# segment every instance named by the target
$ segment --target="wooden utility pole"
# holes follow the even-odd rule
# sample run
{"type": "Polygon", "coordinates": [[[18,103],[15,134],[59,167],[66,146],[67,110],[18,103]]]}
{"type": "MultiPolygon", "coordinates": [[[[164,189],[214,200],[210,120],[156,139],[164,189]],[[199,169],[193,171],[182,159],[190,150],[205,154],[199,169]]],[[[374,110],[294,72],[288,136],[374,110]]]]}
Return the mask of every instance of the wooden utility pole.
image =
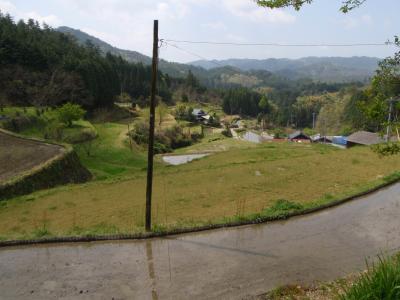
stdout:
{"type": "Polygon", "coordinates": [[[148,151],[148,161],[147,176],[146,199],[146,208],[145,227],[146,231],[151,231],[151,208],[152,196],[153,174],[154,141],[155,117],[155,99],[156,95],[157,75],[158,53],[158,20],[154,20],[153,52],[152,67],[151,97],[150,100],[150,115],[148,151]]]}

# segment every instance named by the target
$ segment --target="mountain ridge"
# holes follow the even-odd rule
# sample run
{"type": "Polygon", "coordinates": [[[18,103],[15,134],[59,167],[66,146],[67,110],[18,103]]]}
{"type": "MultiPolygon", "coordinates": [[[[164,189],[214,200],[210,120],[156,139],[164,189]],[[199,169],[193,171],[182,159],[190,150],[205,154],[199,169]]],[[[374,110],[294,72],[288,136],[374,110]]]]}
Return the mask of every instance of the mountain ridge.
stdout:
{"type": "MultiPolygon", "coordinates": [[[[282,58],[250,59],[252,58],[240,59],[236,58],[220,60],[199,60],[184,64],[175,62],[171,62],[161,59],[159,66],[161,71],[175,77],[185,77],[190,70],[204,81],[208,81],[208,77],[215,76],[216,71],[221,71],[221,77],[225,74],[224,71],[230,68],[236,70],[238,74],[253,71],[267,71],[273,73],[277,76],[291,80],[308,79],[324,82],[350,82],[355,81],[366,82],[373,76],[378,66],[379,58],[363,56],[342,57],[338,56],[326,57],[310,56],[296,59],[282,58]]],[[[74,29],[63,25],[55,30],[75,37],[79,43],[84,44],[88,41],[97,46],[104,54],[108,52],[120,56],[130,62],[141,63],[147,65],[151,64],[151,58],[136,51],[120,49],[98,38],[84,32],[78,29],[74,29]]]]}

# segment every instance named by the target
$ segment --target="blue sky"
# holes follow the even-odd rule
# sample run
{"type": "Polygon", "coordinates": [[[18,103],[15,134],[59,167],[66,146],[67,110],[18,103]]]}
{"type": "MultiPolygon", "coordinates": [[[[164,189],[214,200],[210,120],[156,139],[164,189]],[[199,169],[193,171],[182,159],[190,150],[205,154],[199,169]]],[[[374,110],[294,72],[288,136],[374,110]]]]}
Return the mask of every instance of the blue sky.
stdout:
{"type": "MultiPolygon", "coordinates": [[[[16,19],[33,18],[49,24],[54,27],[64,25],[80,29],[98,37],[120,48],[134,50],[150,55],[152,39],[152,23],[155,18],[160,19],[160,38],[183,40],[200,40],[250,43],[254,42],[294,44],[299,43],[369,43],[384,42],[399,34],[400,22],[398,15],[400,8],[400,0],[369,0],[361,7],[347,14],[339,12],[341,0],[314,0],[313,4],[305,6],[300,12],[290,9],[271,10],[260,8],[251,0],[90,0],[0,0],[0,10],[11,14],[16,19]]],[[[366,47],[344,48],[321,47],[315,48],[301,48],[245,47],[197,45],[187,45],[183,44],[179,46],[209,59],[242,58],[295,58],[309,56],[352,56],[359,55],[383,57],[391,55],[397,50],[393,47],[366,47]]],[[[180,62],[192,61],[198,58],[171,47],[163,47],[160,53],[162,58],[180,62]]]]}

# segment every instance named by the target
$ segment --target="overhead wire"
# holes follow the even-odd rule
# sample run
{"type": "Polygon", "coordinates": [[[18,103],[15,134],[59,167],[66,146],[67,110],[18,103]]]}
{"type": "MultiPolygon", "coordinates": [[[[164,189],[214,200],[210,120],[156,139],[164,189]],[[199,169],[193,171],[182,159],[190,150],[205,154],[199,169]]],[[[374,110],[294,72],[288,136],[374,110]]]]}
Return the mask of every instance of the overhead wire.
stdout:
{"type": "Polygon", "coordinates": [[[163,42],[162,43],[163,46],[164,44],[175,48],[187,54],[191,55],[200,59],[205,60],[218,66],[219,67],[225,67],[225,65],[219,63],[214,60],[210,60],[201,55],[198,54],[191,51],[186,50],[186,49],[181,48],[181,47],[166,41],[166,40],[163,39],[159,41],[163,42]]]}
{"type": "Polygon", "coordinates": [[[336,44],[332,43],[328,43],[306,44],[297,44],[275,43],[250,43],[228,42],[206,41],[182,40],[166,39],[162,39],[163,42],[181,43],[188,44],[199,44],[216,45],[239,46],[259,46],[282,47],[348,47],[383,46],[387,46],[394,45],[394,43],[389,41],[378,43],[340,43],[336,44]]]}

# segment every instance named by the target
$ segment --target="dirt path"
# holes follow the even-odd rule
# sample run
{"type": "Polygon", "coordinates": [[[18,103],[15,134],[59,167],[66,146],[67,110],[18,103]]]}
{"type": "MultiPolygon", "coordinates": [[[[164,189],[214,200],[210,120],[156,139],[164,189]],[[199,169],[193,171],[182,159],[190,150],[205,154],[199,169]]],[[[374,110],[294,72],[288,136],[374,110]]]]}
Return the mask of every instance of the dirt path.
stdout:
{"type": "Polygon", "coordinates": [[[64,148],[60,146],[48,144],[41,142],[16,137],[0,131],[0,182],[8,180],[43,163],[64,152],[64,148]]]}
{"type": "Polygon", "coordinates": [[[257,295],[277,286],[292,283],[310,283],[317,280],[331,280],[364,268],[366,257],[375,257],[383,251],[394,251],[400,247],[400,183],[374,194],[326,211],[282,222],[226,229],[144,241],[58,245],[21,248],[0,249],[0,283],[1,299],[201,299],[241,299],[249,295],[257,295]]]}

